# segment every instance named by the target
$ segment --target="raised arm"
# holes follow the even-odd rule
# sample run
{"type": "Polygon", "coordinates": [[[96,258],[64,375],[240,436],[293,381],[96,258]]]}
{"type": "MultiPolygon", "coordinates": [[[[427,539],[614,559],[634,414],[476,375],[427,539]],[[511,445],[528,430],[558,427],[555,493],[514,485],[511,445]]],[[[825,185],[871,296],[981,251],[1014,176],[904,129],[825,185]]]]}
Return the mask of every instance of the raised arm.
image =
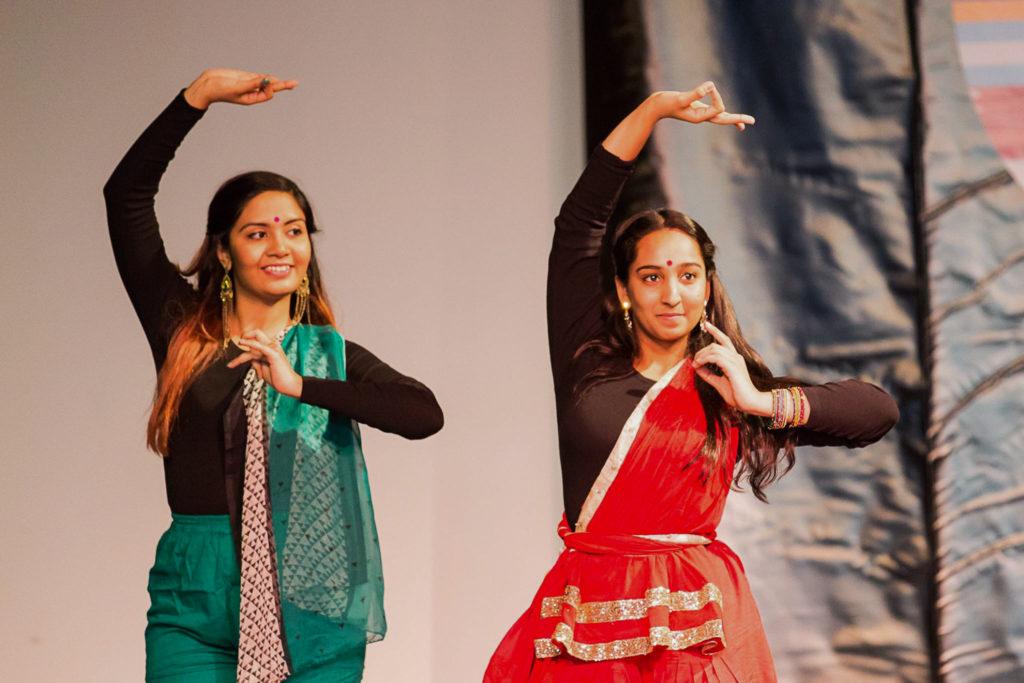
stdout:
{"type": "Polygon", "coordinates": [[[271,99],[276,91],[295,87],[294,81],[281,81],[265,75],[227,69],[207,70],[173,100],[132,146],[118,165],[104,187],[109,231],[117,267],[130,299],[144,329],[158,366],[162,363],[175,315],[193,296],[192,287],[180,274],[178,269],[167,257],[155,211],[155,197],[162,177],[181,142],[212,102],[222,101],[253,105],[271,99]]]}
{"type": "Polygon", "coordinates": [[[154,208],[159,182],[181,141],[204,112],[192,108],[180,93],[157,118],[149,125],[120,162],[104,187],[108,226],[116,264],[123,283],[144,330],[158,365],[162,364],[170,332],[168,314],[191,299],[193,289],[167,257],[154,208]]]}
{"type": "Polygon", "coordinates": [[[622,188],[632,172],[632,164],[621,160],[600,146],[594,151],[586,168],[563,204],[555,222],[555,231],[548,263],[547,290],[547,313],[550,356],[555,385],[559,392],[567,383],[566,375],[575,352],[582,343],[592,338],[600,331],[602,323],[602,287],[600,273],[600,256],[602,239],[622,188]]]}
{"type": "Polygon", "coordinates": [[[621,121],[592,155],[586,168],[562,206],[555,223],[555,231],[548,269],[547,294],[548,331],[552,368],[557,391],[566,386],[567,373],[578,346],[598,335],[602,325],[602,286],[600,274],[600,256],[602,241],[622,188],[632,172],[632,163],[648,140],[657,122],[668,117],[692,123],[710,122],[723,125],[734,125],[741,129],[754,122],[753,117],[725,112],[721,97],[712,83],[707,82],[689,92],[655,92],[621,121]],[[699,101],[710,97],[710,104],[699,101]]]}

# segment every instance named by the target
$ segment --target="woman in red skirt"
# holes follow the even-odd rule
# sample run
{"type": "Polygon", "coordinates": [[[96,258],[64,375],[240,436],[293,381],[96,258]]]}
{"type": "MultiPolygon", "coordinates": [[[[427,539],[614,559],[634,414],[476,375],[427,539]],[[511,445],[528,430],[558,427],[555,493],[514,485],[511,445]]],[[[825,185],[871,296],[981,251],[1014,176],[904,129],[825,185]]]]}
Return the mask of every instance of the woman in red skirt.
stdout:
{"type": "Polygon", "coordinates": [[[601,293],[601,247],[619,194],[655,124],[665,118],[736,126],[740,130],[755,122],[751,116],[728,113],[714,85],[706,82],[694,91],[654,93],[620,123],[596,151],[556,218],[548,281],[549,340],[557,402],[565,514],[558,531],[566,546],[526,611],[500,643],[485,673],[484,681],[632,682],[717,681],[750,683],[776,681],[769,645],[739,558],[714,536],[732,482],[746,482],[761,500],[766,486],[792,465],[795,445],[863,446],[878,440],[895,424],[899,413],[890,395],[873,385],[852,380],[809,386],[774,376],[744,339],[715,266],[715,247],[700,224],[674,210],[645,211],[624,221],[609,238],[616,291],[607,298],[601,293]]]}

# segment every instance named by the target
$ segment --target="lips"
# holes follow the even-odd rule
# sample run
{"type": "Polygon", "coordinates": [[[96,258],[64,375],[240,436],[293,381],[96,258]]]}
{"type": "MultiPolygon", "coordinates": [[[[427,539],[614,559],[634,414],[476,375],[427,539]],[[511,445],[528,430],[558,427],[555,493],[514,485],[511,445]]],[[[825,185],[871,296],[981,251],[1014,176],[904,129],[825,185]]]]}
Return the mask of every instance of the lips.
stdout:
{"type": "Polygon", "coordinates": [[[658,314],[657,317],[661,320],[669,324],[676,324],[680,322],[684,322],[686,318],[684,314],[658,314]]]}
{"type": "Polygon", "coordinates": [[[273,277],[287,277],[292,272],[293,266],[289,264],[273,264],[271,265],[261,267],[261,270],[265,273],[273,277]]]}

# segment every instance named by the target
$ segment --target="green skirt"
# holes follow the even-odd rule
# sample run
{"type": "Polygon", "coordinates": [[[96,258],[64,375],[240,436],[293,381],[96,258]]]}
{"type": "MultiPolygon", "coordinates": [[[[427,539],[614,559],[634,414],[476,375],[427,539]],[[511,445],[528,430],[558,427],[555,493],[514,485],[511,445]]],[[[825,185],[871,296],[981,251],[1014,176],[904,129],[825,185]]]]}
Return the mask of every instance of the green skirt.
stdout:
{"type": "MultiPolygon", "coordinates": [[[[173,515],[170,527],[162,536],[157,547],[155,563],[149,575],[148,590],[151,602],[145,632],[147,681],[202,683],[227,683],[236,681],[237,652],[239,632],[239,596],[240,570],[228,515],[173,515]]],[[[352,683],[361,681],[365,654],[365,639],[359,638],[342,656],[307,670],[293,672],[287,681],[298,683],[352,683]]]]}

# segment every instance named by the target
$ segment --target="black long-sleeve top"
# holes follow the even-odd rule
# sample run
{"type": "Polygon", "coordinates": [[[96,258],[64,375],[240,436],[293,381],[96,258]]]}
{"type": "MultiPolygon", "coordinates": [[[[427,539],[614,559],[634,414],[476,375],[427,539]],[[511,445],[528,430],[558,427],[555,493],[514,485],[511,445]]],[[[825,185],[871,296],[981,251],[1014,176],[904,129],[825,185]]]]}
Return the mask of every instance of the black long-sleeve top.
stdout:
{"type": "MultiPolygon", "coordinates": [[[[556,217],[553,244],[549,259],[547,291],[549,348],[555,389],[564,504],[568,522],[574,526],[583,503],[613,447],[626,420],[654,382],[634,370],[622,378],[596,383],[577,395],[577,385],[602,359],[591,353],[572,360],[582,344],[600,335],[603,325],[602,288],[600,274],[600,255],[603,239],[620,193],[634,167],[599,146],[556,217]]],[[[810,407],[809,423],[794,430],[798,445],[862,447],[880,439],[898,421],[898,408],[889,394],[875,385],[854,380],[803,387],[810,407]]]]}
{"type": "MultiPolygon", "coordinates": [[[[191,107],[181,92],[128,150],[104,187],[110,237],[118,270],[147,338],[158,371],[164,363],[170,339],[185,312],[192,308],[199,294],[166,255],[154,207],[159,182],[180,143],[205,112],[191,107]]],[[[244,421],[225,422],[225,413],[239,392],[248,364],[231,369],[226,364],[242,352],[233,346],[195,379],[184,394],[169,440],[169,448],[164,463],[168,502],[173,512],[185,514],[228,514],[232,493],[226,480],[225,443],[244,443],[244,421]],[[242,432],[225,435],[225,429],[242,432]]],[[[426,437],[441,429],[444,416],[432,392],[421,383],[396,371],[366,349],[346,339],[346,381],[304,377],[300,401],[335,412],[372,427],[413,439],[426,437]]]]}

